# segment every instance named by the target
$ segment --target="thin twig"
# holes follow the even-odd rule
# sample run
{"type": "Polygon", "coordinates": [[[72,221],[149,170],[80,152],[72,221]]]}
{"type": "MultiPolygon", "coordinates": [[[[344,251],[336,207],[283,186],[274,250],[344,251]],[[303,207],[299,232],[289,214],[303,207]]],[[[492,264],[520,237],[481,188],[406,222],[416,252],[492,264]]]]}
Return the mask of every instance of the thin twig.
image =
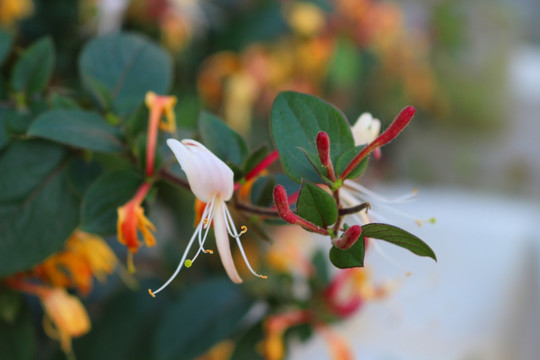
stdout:
{"type": "Polygon", "coordinates": [[[339,209],[339,215],[348,215],[353,214],[357,212],[361,211],[365,209],[371,209],[371,206],[369,202],[364,202],[364,203],[351,207],[347,208],[343,208],[339,209]]]}

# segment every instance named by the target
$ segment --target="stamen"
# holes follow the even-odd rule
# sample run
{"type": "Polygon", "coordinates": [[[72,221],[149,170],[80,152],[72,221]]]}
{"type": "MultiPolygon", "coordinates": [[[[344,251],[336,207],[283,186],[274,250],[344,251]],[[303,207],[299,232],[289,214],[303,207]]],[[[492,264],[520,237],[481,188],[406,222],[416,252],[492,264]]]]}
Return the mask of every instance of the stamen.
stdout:
{"type": "Polygon", "coordinates": [[[151,289],[148,289],[148,292],[151,296],[155,298],[156,296],[152,291],[151,289]]]}
{"type": "Polygon", "coordinates": [[[206,217],[203,221],[203,228],[206,228],[207,227],[209,223],[209,219],[207,218],[206,217]]]}
{"type": "Polygon", "coordinates": [[[376,200],[388,203],[403,203],[412,201],[416,197],[418,193],[418,189],[414,188],[410,193],[407,193],[397,198],[392,199],[384,197],[378,194],[356,182],[352,181],[346,181],[345,186],[350,188],[355,191],[361,193],[361,195],[365,195],[367,197],[371,197],[376,200]]]}
{"type": "Polygon", "coordinates": [[[240,251],[246,265],[252,274],[260,278],[266,279],[267,277],[266,275],[262,275],[255,272],[251,266],[248,260],[240,240],[240,236],[246,232],[247,232],[247,227],[242,225],[241,229],[241,233],[239,235],[235,226],[231,215],[226,206],[223,206],[223,210],[226,224],[228,230],[231,236],[235,238],[240,251]]]}
{"type": "Polygon", "coordinates": [[[211,254],[215,253],[212,251],[214,250],[208,249],[207,249],[203,251],[206,253],[211,254]]]}

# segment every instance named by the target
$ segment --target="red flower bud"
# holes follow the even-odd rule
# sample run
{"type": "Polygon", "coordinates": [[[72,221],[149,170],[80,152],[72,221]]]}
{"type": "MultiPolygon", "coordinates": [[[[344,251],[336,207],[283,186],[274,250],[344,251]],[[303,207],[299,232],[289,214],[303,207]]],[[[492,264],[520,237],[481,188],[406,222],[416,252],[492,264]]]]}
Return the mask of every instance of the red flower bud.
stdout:
{"type": "Polygon", "coordinates": [[[349,249],[352,245],[354,245],[360,236],[362,231],[362,229],[360,225],[353,225],[347,229],[341,238],[334,241],[334,246],[340,249],[345,250],[349,249]]]}
{"type": "Polygon", "coordinates": [[[326,168],[328,176],[331,181],[335,181],[335,174],[332,163],[330,157],[330,140],[327,133],[322,131],[317,134],[316,143],[320,161],[321,161],[322,165],[326,168]]]}

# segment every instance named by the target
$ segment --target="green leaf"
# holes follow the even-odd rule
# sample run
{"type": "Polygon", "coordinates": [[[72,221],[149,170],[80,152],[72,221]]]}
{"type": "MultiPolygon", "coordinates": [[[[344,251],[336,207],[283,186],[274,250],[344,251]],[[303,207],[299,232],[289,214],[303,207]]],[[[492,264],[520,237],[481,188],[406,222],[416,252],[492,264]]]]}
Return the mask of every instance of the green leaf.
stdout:
{"type": "Polygon", "coordinates": [[[248,148],[243,138],[233,130],[223,121],[214,115],[204,111],[200,113],[199,122],[199,130],[202,141],[207,148],[224,161],[229,161],[239,166],[241,165],[248,153],[248,148]]]}
{"type": "Polygon", "coordinates": [[[78,148],[105,152],[118,153],[125,151],[122,143],[119,130],[109,125],[101,116],[96,113],[79,110],[53,110],[39,116],[32,124],[28,131],[28,135],[47,139],[78,148]]]}
{"type": "Polygon", "coordinates": [[[8,275],[18,271],[25,270],[40,262],[53,253],[61,249],[64,243],[78,224],[79,204],[75,196],[69,190],[64,159],[66,154],[64,148],[51,143],[40,141],[20,141],[10,145],[0,156],[0,168],[2,172],[0,179],[0,240],[0,276],[8,275]]]}
{"type": "Polygon", "coordinates": [[[247,157],[242,167],[243,171],[247,174],[248,172],[252,170],[266,157],[268,153],[268,149],[266,145],[263,145],[247,157]]]}
{"type": "MultiPolygon", "coordinates": [[[[321,162],[318,154],[311,153],[301,148],[299,148],[304,154],[307,160],[321,179],[327,183],[332,183],[328,176],[326,168],[323,166],[321,162]]],[[[320,182],[320,179],[319,181],[316,182],[320,182]]]]}
{"type": "Polygon", "coordinates": [[[75,158],[71,159],[68,165],[68,176],[71,187],[76,194],[81,198],[83,197],[87,190],[97,179],[102,173],[102,167],[98,163],[94,162],[90,162],[85,160],[81,158],[75,158]]]}
{"type": "Polygon", "coordinates": [[[52,108],[59,109],[79,109],[79,105],[72,99],[66,96],[62,95],[58,93],[54,93],[51,98],[50,100],[50,104],[52,108]]]}
{"type": "MultiPolygon", "coordinates": [[[[338,159],[336,163],[336,174],[339,176],[346,168],[354,158],[366,145],[361,145],[353,148],[347,151],[341,155],[338,159]]],[[[366,169],[368,164],[368,156],[361,161],[347,177],[348,179],[352,179],[361,176],[366,169]]]]}
{"type": "Polygon", "coordinates": [[[191,359],[203,353],[215,344],[231,335],[247,312],[252,304],[251,300],[242,292],[242,288],[234,284],[228,279],[212,279],[189,287],[189,290],[184,292],[182,297],[171,305],[157,322],[158,326],[155,333],[155,359],[163,360],[176,359],[191,359]]]}
{"type": "Polygon", "coordinates": [[[21,309],[22,301],[20,293],[19,293],[14,290],[7,287],[0,287],[0,323],[3,321],[12,324],[18,316],[21,309]]]}
{"type": "Polygon", "coordinates": [[[30,95],[42,91],[48,83],[51,77],[54,65],[55,57],[54,45],[50,37],[46,37],[36,42],[23,52],[15,64],[11,79],[11,84],[13,89],[18,92],[24,92],[30,95]]]}
{"type": "Polygon", "coordinates": [[[79,69],[83,85],[94,97],[102,108],[108,109],[111,104],[114,112],[121,116],[129,115],[139,106],[143,103],[145,95],[149,90],[161,94],[165,94],[169,88],[172,80],[172,62],[168,54],[146,38],[139,35],[123,33],[122,34],[100,37],[96,38],[87,44],[83,50],[79,62],[79,69]]]}
{"type": "Polygon", "coordinates": [[[256,345],[262,342],[264,338],[263,326],[262,322],[258,322],[250,328],[245,331],[241,337],[235,341],[235,345],[234,350],[229,360],[264,360],[264,358],[259,350],[256,345]]]}
{"type": "Polygon", "coordinates": [[[10,52],[13,44],[13,37],[10,32],[9,32],[2,28],[0,28],[0,66],[4,65],[3,64],[10,52]]]}
{"type": "Polygon", "coordinates": [[[0,151],[6,146],[7,146],[10,140],[10,137],[7,130],[7,120],[6,116],[7,110],[0,108],[0,151]]]}
{"type": "Polygon", "coordinates": [[[34,359],[35,347],[35,337],[34,326],[30,312],[25,307],[24,311],[20,311],[15,321],[11,323],[0,320],[0,353],[3,360],[29,360],[34,359]]]}
{"type": "Polygon", "coordinates": [[[81,226],[81,230],[91,233],[102,235],[109,235],[116,232],[117,214],[117,208],[123,205],[133,197],[143,180],[139,175],[131,171],[121,170],[107,173],[101,176],[87,191],[82,203],[81,226]]]}
{"type": "Polygon", "coordinates": [[[5,129],[9,134],[19,136],[25,134],[29,127],[32,122],[33,118],[31,114],[25,111],[21,111],[14,109],[7,109],[3,112],[3,116],[5,123],[5,129]]]}
{"type": "Polygon", "coordinates": [[[345,250],[340,249],[333,246],[330,251],[330,259],[333,265],[339,268],[343,269],[357,267],[363,267],[364,265],[365,246],[364,241],[361,236],[349,249],[345,250]]]}
{"type": "Polygon", "coordinates": [[[251,194],[251,203],[260,206],[271,206],[273,201],[273,190],[275,186],[275,180],[271,177],[261,177],[256,180],[253,185],[250,192],[251,194]]]}
{"type": "Polygon", "coordinates": [[[271,119],[271,130],[274,142],[279,152],[283,169],[290,178],[299,183],[304,178],[316,182],[320,181],[315,171],[307,161],[299,148],[304,149],[307,153],[318,154],[316,146],[316,135],[321,131],[326,131],[330,139],[331,149],[330,153],[333,164],[339,155],[353,147],[354,143],[349,124],[342,113],[333,106],[326,102],[313,96],[294,92],[282,92],[277,97],[273,105],[271,119]]]}
{"type": "Polygon", "coordinates": [[[429,257],[437,261],[436,256],[432,249],[427,244],[417,237],[402,229],[391,225],[378,223],[371,223],[362,226],[362,236],[365,237],[383,240],[404,248],[409,250],[415,254],[421,256],[429,257]]]}
{"type": "Polygon", "coordinates": [[[299,216],[321,227],[325,228],[335,223],[337,219],[338,213],[334,198],[322,189],[311,183],[304,181],[302,184],[296,206],[297,210],[299,216]]]}

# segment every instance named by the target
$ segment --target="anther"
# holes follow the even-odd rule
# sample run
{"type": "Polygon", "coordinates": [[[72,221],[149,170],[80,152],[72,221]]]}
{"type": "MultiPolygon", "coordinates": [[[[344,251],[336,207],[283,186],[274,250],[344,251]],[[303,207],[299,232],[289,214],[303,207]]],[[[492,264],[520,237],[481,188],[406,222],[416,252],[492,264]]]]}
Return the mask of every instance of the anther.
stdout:
{"type": "Polygon", "coordinates": [[[204,251],[203,249],[204,253],[213,254],[214,253],[213,250],[209,249],[205,249],[204,251]]]}
{"type": "Polygon", "coordinates": [[[238,234],[241,235],[247,232],[247,226],[243,225],[241,227],[241,232],[238,234]]]}
{"type": "Polygon", "coordinates": [[[154,299],[156,296],[152,291],[151,289],[148,289],[148,292],[154,299]]]}
{"type": "Polygon", "coordinates": [[[269,277],[265,275],[259,275],[259,277],[263,279],[267,279],[269,277]]]}
{"type": "Polygon", "coordinates": [[[203,221],[203,228],[206,228],[207,227],[209,223],[209,219],[207,218],[206,217],[203,221]]]}
{"type": "Polygon", "coordinates": [[[192,260],[188,259],[186,259],[184,263],[184,265],[187,267],[185,268],[190,268],[192,265],[192,260]]]}

